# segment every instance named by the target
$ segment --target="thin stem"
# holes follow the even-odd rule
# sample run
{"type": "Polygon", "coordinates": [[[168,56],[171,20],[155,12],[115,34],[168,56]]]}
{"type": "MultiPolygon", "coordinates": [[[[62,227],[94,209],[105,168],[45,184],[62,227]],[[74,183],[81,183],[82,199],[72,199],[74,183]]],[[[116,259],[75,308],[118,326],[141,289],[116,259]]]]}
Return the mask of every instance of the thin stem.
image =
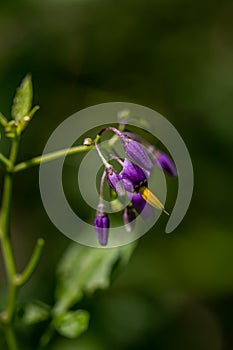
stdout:
{"type": "MultiPolygon", "coordinates": [[[[42,164],[40,163],[45,163],[66,156],[72,155],[91,150],[94,146],[94,144],[98,144],[99,139],[101,138],[101,134],[105,131],[110,130],[114,132],[119,136],[123,134],[115,128],[111,127],[107,127],[107,128],[101,130],[99,134],[98,134],[93,142],[93,145],[82,145],[70,148],[52,152],[44,155],[42,156],[38,156],[26,161],[20,163],[14,166],[13,171],[15,173],[20,172],[27,169],[42,164]]],[[[113,137],[108,141],[111,145],[115,142],[114,137],[113,137]]]]}
{"type": "Polygon", "coordinates": [[[103,194],[104,182],[106,175],[106,171],[104,171],[101,178],[100,185],[100,189],[99,196],[100,194],[99,203],[101,203],[103,202],[103,194]]]}
{"type": "Polygon", "coordinates": [[[3,165],[4,163],[4,166],[9,167],[10,165],[10,163],[8,159],[1,153],[0,154],[0,161],[3,165]]]}
{"type": "Polygon", "coordinates": [[[7,326],[6,325],[4,329],[5,333],[5,336],[8,347],[9,350],[18,350],[18,347],[16,342],[14,330],[13,330],[12,326],[8,325],[7,326]]]}
{"type": "Polygon", "coordinates": [[[43,349],[48,346],[55,331],[54,330],[54,326],[53,328],[52,321],[48,326],[44,333],[42,335],[39,342],[39,348],[37,349],[43,349]]]}
{"type": "Polygon", "coordinates": [[[8,123],[7,119],[5,118],[1,112],[0,113],[0,124],[4,127],[6,127],[8,123]]]}
{"type": "Polygon", "coordinates": [[[13,252],[11,243],[8,236],[3,235],[1,238],[1,245],[2,249],[3,257],[5,264],[7,273],[8,281],[14,277],[16,269],[15,262],[13,256],[13,252]]]}
{"type": "Polygon", "coordinates": [[[7,165],[7,172],[5,176],[3,188],[3,194],[1,211],[0,226],[0,231],[1,247],[3,255],[4,262],[6,267],[7,278],[8,282],[8,296],[6,306],[6,311],[3,313],[4,317],[1,321],[4,321],[4,326],[5,336],[8,347],[9,350],[16,350],[18,349],[14,332],[13,328],[10,324],[12,320],[14,312],[17,293],[17,288],[14,283],[14,279],[16,274],[16,265],[11,241],[10,236],[10,221],[11,207],[12,197],[13,179],[13,175],[11,172],[14,166],[16,159],[18,151],[19,145],[19,139],[15,138],[12,143],[9,160],[6,165],[7,165]]]}
{"type": "Polygon", "coordinates": [[[104,128],[97,134],[100,136],[106,131],[112,131],[118,136],[121,138],[122,137],[122,133],[117,129],[113,127],[109,126],[104,128]]]}
{"type": "Polygon", "coordinates": [[[82,146],[78,146],[67,149],[65,149],[49,153],[45,155],[36,157],[18,164],[14,167],[13,171],[14,173],[19,172],[24,170],[41,164],[41,163],[45,163],[50,161],[55,160],[64,156],[74,155],[75,154],[87,151],[93,148],[93,146],[88,146],[80,145],[82,146]]]}
{"type": "Polygon", "coordinates": [[[21,286],[27,282],[30,278],[32,274],[35,270],[38,265],[42,252],[44,245],[44,240],[40,238],[37,242],[31,257],[28,264],[22,274],[20,274],[15,276],[15,283],[17,286],[21,286]]]}
{"type": "Polygon", "coordinates": [[[112,152],[109,156],[117,161],[122,167],[124,166],[124,162],[122,161],[117,153],[117,152],[113,147],[112,150],[113,154],[112,152]]]}
{"type": "Polygon", "coordinates": [[[104,157],[101,151],[100,150],[100,149],[97,143],[95,143],[95,147],[99,156],[101,159],[105,167],[107,168],[111,167],[110,168],[112,167],[107,161],[104,157]]]}
{"type": "MultiPolygon", "coordinates": [[[[19,139],[15,138],[12,142],[11,152],[10,153],[8,171],[5,176],[3,188],[3,195],[1,212],[0,227],[1,248],[2,248],[3,257],[6,268],[8,282],[8,286],[9,290],[5,318],[5,323],[9,324],[12,320],[14,311],[17,292],[17,288],[14,283],[14,280],[16,272],[16,265],[11,242],[10,237],[10,223],[11,205],[12,197],[13,179],[13,175],[11,172],[14,166],[16,159],[18,151],[19,145],[19,139]]],[[[11,334],[13,331],[11,329],[11,334]]]]}

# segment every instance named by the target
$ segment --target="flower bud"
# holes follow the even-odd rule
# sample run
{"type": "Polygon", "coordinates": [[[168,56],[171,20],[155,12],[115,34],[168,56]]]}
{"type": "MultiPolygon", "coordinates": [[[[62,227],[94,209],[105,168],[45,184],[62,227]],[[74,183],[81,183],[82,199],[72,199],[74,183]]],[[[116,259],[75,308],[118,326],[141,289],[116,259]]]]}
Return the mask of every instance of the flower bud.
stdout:
{"type": "Polygon", "coordinates": [[[147,153],[139,142],[136,141],[131,139],[127,136],[123,134],[121,134],[120,138],[124,148],[126,154],[129,158],[130,160],[134,162],[141,167],[145,169],[149,170],[151,169],[153,165],[147,153]]]}
{"type": "Polygon", "coordinates": [[[113,168],[109,167],[107,168],[106,169],[107,179],[110,186],[119,196],[123,196],[125,195],[125,191],[123,182],[120,176],[113,168]]]}
{"type": "Polygon", "coordinates": [[[104,206],[101,204],[99,204],[97,209],[97,213],[95,218],[94,221],[94,226],[97,236],[100,245],[105,246],[107,245],[110,222],[108,216],[104,211],[104,206]]]}

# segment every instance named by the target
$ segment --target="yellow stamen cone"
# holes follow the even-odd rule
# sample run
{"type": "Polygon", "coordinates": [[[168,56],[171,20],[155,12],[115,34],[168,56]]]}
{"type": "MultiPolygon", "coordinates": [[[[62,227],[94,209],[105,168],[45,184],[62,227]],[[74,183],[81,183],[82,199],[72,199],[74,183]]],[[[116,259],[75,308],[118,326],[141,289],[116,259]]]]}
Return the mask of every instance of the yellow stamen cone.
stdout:
{"type": "Polygon", "coordinates": [[[140,188],[139,191],[143,199],[149,204],[153,207],[157,209],[161,210],[168,215],[170,214],[165,210],[164,206],[160,201],[148,188],[143,186],[143,187],[140,188]]]}

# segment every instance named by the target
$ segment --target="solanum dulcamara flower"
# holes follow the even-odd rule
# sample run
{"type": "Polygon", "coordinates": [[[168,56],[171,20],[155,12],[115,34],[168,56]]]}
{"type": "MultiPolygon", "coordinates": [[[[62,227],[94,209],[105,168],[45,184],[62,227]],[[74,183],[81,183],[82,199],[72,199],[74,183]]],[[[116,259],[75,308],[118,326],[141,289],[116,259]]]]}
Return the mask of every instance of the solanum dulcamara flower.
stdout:
{"type": "Polygon", "coordinates": [[[119,138],[125,152],[125,157],[123,160],[117,156],[114,157],[122,167],[120,173],[106,160],[101,151],[98,142],[95,143],[95,147],[102,161],[105,168],[101,179],[99,203],[97,209],[96,216],[94,220],[94,226],[100,245],[105,246],[107,245],[110,223],[110,221],[103,204],[103,189],[105,177],[112,191],[116,192],[119,197],[127,196],[131,202],[124,208],[123,215],[123,221],[127,232],[132,232],[136,223],[136,215],[141,215],[144,220],[150,220],[153,216],[154,211],[153,208],[160,210],[169,215],[163,204],[156,195],[152,193],[148,187],[148,181],[154,164],[174,178],[177,174],[176,169],[174,164],[170,157],[156,148],[139,135],[122,131],[110,126],[101,130],[98,135],[99,140],[104,131],[113,131],[119,138]]]}

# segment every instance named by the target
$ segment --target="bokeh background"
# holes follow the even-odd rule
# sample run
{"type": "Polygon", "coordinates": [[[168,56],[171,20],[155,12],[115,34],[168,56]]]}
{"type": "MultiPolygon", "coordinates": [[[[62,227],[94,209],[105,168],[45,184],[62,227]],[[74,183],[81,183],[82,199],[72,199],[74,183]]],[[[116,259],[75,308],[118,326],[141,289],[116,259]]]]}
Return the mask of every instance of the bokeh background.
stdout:
{"type": "MultiPolygon", "coordinates": [[[[195,187],[191,206],[181,225],[170,236],[163,233],[167,218],[161,218],[154,228],[142,238],[128,266],[114,279],[111,287],[106,291],[97,293],[92,299],[86,301],[92,316],[89,330],[77,340],[68,340],[57,336],[49,347],[53,350],[151,349],[166,350],[233,350],[233,241],[231,204],[232,200],[232,142],[233,82],[232,1],[172,0],[136,1],[124,0],[51,0],[13,1],[7,0],[0,3],[0,110],[8,117],[16,87],[28,71],[32,74],[34,89],[34,102],[42,106],[26,133],[19,157],[23,160],[41,153],[50,134],[64,119],[80,109],[103,102],[124,101],[142,104],[158,111],[169,119],[181,134],[190,152],[195,172],[195,187]]],[[[43,236],[47,242],[41,263],[32,279],[24,288],[20,295],[21,300],[37,298],[52,304],[55,281],[55,268],[62,254],[70,242],[50,222],[41,203],[38,182],[38,169],[31,169],[16,177],[12,230],[18,266],[21,270],[28,260],[37,237],[43,236]]],[[[175,200],[177,181],[168,179],[169,196],[168,201],[171,205],[175,200]]],[[[4,273],[1,259],[1,294],[4,298],[4,273]]],[[[27,338],[28,345],[33,344],[32,335],[27,338]]],[[[3,149],[7,152],[7,144],[2,144],[3,149]]]]}

